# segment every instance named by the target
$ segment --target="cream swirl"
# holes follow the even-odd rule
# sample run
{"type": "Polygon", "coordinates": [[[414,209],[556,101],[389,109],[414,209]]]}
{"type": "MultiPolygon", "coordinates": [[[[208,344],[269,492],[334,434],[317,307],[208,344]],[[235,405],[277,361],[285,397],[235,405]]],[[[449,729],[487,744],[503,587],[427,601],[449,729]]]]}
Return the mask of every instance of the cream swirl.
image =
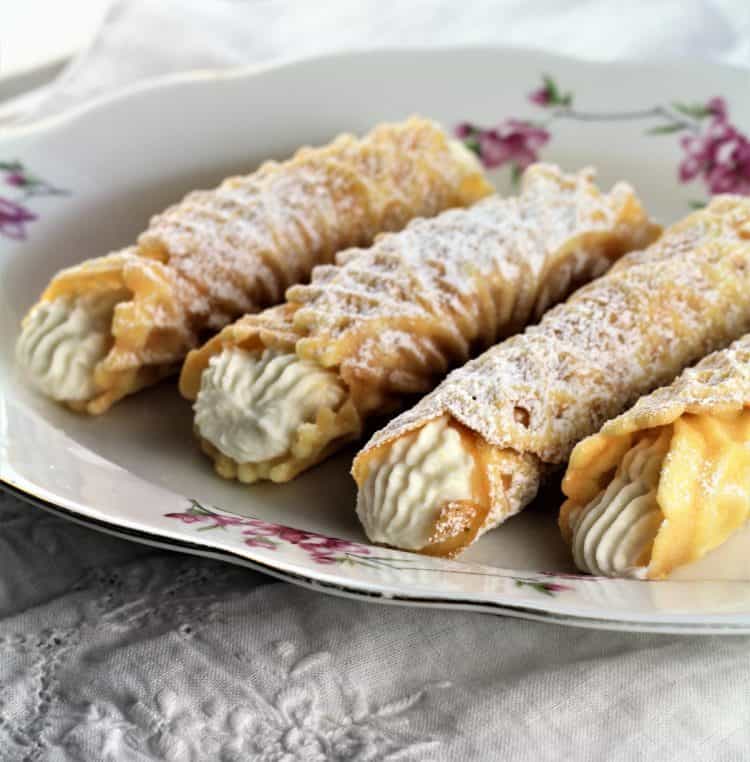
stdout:
{"type": "Polygon", "coordinates": [[[393,446],[385,449],[384,457],[375,454],[367,477],[358,495],[357,513],[368,536],[372,541],[408,549],[418,550],[428,545],[441,509],[449,502],[472,499],[474,459],[465,449],[459,432],[449,422],[448,417],[439,417],[425,426],[398,439],[393,446]]]}
{"type": "Polygon", "coordinates": [[[38,304],[27,316],[16,346],[16,357],[34,386],[49,397],[59,401],[77,401],[90,399],[96,392],[94,373],[96,366],[107,354],[112,344],[111,325],[115,305],[126,297],[126,293],[120,291],[92,293],[77,297],[64,297],[38,304]]]}
{"type": "Polygon", "coordinates": [[[196,426],[201,436],[238,463],[257,463],[283,455],[292,448],[296,434],[302,425],[315,420],[318,411],[325,408],[336,409],[346,398],[346,390],[336,374],[294,354],[267,349],[261,354],[232,346],[212,357],[201,378],[201,387],[194,405],[196,426]]]}
{"type": "Polygon", "coordinates": [[[642,561],[648,555],[663,517],[657,502],[657,488],[665,452],[660,441],[643,439],[627,452],[617,473],[608,486],[589,503],[570,515],[574,561],[579,569],[596,575],[645,578],[648,572],[642,561]]]}

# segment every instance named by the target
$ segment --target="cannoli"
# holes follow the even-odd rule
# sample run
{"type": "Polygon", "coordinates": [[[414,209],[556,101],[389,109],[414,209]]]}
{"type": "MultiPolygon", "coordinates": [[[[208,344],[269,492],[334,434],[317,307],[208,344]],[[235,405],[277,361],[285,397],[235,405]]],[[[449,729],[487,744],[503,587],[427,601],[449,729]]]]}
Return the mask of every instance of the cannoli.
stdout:
{"type": "Polygon", "coordinates": [[[518,512],[533,499],[543,478],[566,461],[575,444],[650,390],[672,380],[683,368],[750,330],[750,199],[738,196],[722,196],[667,230],[653,246],[622,258],[607,274],[576,292],[567,302],[549,311],[539,324],[493,348],[449,376],[433,393],[378,432],[354,460],[353,473],[359,488],[357,512],[369,537],[374,542],[435,555],[454,556],[485,532],[518,512]]]}
{"type": "Polygon", "coordinates": [[[378,232],[400,229],[414,217],[431,216],[453,206],[467,206],[492,191],[474,155],[431,122],[413,117],[404,123],[380,125],[362,140],[344,134],[322,149],[303,148],[285,163],[267,162],[251,175],[226,179],[216,190],[191,192],[184,200],[154,218],[134,247],[66,269],[57,274],[24,320],[17,355],[30,380],[41,392],[78,410],[94,414],[105,412],[115,401],[176,371],[187,352],[232,320],[281,301],[288,285],[308,280],[314,265],[331,262],[336,252],[347,247],[370,244],[378,232]]]}
{"type": "Polygon", "coordinates": [[[721,544],[750,517],[750,334],[723,350],[714,353],[680,375],[672,384],[643,397],[621,416],[607,422],[598,433],[581,441],[573,451],[562,485],[567,498],[560,513],[560,527],[579,569],[598,575],[659,579],[668,575],[676,568],[697,560],[721,544]]]}
{"type": "Polygon", "coordinates": [[[518,198],[491,197],[466,210],[450,210],[430,220],[416,220],[402,232],[380,236],[372,248],[342,251],[336,265],[317,267],[310,285],[290,288],[286,304],[236,322],[186,359],[179,384],[184,395],[195,402],[195,423],[200,442],[222,476],[252,482],[262,478],[285,482],[361,434],[366,419],[399,409],[410,396],[428,392],[449,369],[534,320],[580,284],[603,273],[622,253],[648,244],[658,233],[630,186],[620,182],[606,195],[595,186],[590,169],[568,176],[552,165],[536,164],[526,170],[518,198]]]}

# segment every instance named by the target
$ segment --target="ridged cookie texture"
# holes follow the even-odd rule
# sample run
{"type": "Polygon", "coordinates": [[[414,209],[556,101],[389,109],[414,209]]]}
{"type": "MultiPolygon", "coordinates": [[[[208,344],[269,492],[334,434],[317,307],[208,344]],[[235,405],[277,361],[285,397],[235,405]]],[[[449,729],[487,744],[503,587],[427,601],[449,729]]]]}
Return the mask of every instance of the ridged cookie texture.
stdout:
{"type": "Polygon", "coordinates": [[[673,379],[685,367],[750,330],[750,199],[736,196],[718,196],[706,207],[668,229],[654,245],[624,257],[604,276],[577,291],[568,301],[547,313],[541,323],[500,344],[453,373],[428,396],[377,433],[355,459],[353,471],[360,488],[378,451],[392,446],[396,440],[444,415],[470,434],[484,487],[472,504],[446,510],[445,521],[437,521],[431,542],[422,550],[446,555],[458,552],[484,532],[521,510],[533,498],[545,473],[566,461],[574,445],[650,390],[673,379]]]}
{"type": "Polygon", "coordinates": [[[135,246],[58,273],[40,299],[44,301],[81,295],[93,290],[128,289],[130,296],[114,308],[111,349],[95,370],[97,394],[72,406],[92,413],[101,413],[118,399],[174,371],[187,352],[203,338],[239,316],[280,302],[288,285],[308,279],[314,265],[330,262],[339,249],[371,243],[379,232],[401,229],[411,218],[435,215],[449,207],[469,205],[493,191],[474,156],[433,122],[414,117],[401,123],[380,125],[362,139],[344,134],[323,148],[302,148],[288,162],[267,162],[251,175],[229,178],[214,190],[192,192],[182,201],[153,218],[135,246]]]}
{"type": "Polygon", "coordinates": [[[253,482],[256,478],[288,479],[327,455],[344,441],[360,435],[365,418],[395,410],[411,395],[429,391],[447,371],[503,337],[516,332],[584,282],[604,272],[622,254],[650,243],[658,233],[631,187],[620,182],[607,194],[596,187],[591,169],[568,175],[553,165],[536,164],[525,171],[519,196],[510,198],[490,197],[465,210],[451,210],[431,219],[413,221],[400,233],[381,235],[370,249],[356,248],[340,252],[334,265],[316,267],[311,284],[289,288],[285,305],[240,320],[187,358],[180,378],[183,395],[194,400],[200,391],[201,376],[213,355],[232,345],[255,351],[267,347],[295,352],[300,358],[336,372],[349,393],[342,407],[324,413],[287,454],[263,464],[240,464],[203,442],[221,474],[253,482]]]}

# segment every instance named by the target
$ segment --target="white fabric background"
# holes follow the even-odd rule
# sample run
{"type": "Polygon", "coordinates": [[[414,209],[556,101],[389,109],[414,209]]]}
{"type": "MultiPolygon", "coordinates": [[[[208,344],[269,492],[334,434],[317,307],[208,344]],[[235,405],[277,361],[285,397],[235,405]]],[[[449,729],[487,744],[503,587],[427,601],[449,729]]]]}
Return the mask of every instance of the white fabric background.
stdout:
{"type": "MultiPolygon", "coordinates": [[[[464,613],[388,607],[342,600],[299,589],[229,565],[174,555],[115,540],[59,520],[7,496],[0,496],[0,760],[219,760],[223,762],[295,760],[747,760],[750,741],[750,638],[647,636],[586,631],[464,613]]],[[[750,65],[750,5],[747,1],[673,0],[642,2],[494,2],[487,1],[245,2],[144,2],[116,2],[95,40],[50,87],[0,110],[5,119],[30,120],[142,78],[190,68],[232,65],[343,47],[497,41],[604,59],[651,56],[692,56],[750,65]]]]}

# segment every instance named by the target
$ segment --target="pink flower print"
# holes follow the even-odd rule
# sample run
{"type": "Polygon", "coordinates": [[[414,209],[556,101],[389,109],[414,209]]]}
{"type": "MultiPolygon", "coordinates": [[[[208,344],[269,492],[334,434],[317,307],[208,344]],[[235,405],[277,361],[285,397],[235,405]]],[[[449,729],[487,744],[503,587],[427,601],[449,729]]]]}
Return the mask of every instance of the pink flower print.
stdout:
{"type": "Polygon", "coordinates": [[[27,179],[23,173],[19,171],[8,173],[10,174],[6,175],[5,180],[6,184],[16,187],[24,187],[27,183],[27,179]]]}
{"type": "Polygon", "coordinates": [[[0,233],[14,240],[24,240],[26,236],[26,224],[37,219],[36,215],[22,205],[0,197],[0,233]]]}
{"type": "Polygon", "coordinates": [[[528,97],[530,102],[543,107],[549,105],[551,100],[549,91],[545,86],[530,93],[528,97]]]}
{"type": "Polygon", "coordinates": [[[64,195],[67,191],[55,187],[29,173],[20,161],[0,161],[0,182],[14,189],[14,198],[0,197],[0,235],[20,241],[26,238],[28,224],[38,219],[37,215],[26,206],[26,200],[33,196],[64,195]]]}
{"type": "Polygon", "coordinates": [[[485,153],[488,166],[498,166],[510,162],[520,169],[524,169],[530,164],[538,160],[537,151],[549,140],[550,136],[546,130],[518,120],[510,119],[495,129],[487,132],[480,140],[480,145],[485,153]]]}
{"type": "Polygon", "coordinates": [[[216,514],[214,517],[215,525],[221,527],[229,526],[240,525],[244,524],[244,519],[239,516],[231,516],[223,514],[216,514]]]}
{"type": "Polygon", "coordinates": [[[311,533],[310,539],[299,545],[312,553],[318,552],[329,553],[333,551],[366,553],[369,553],[369,548],[358,543],[337,538],[327,537],[311,533]]]}
{"type": "Polygon", "coordinates": [[[235,526],[240,527],[237,531],[246,546],[275,550],[283,543],[296,546],[306,553],[315,563],[328,564],[335,563],[345,558],[341,553],[355,553],[366,556],[370,551],[368,547],[357,543],[269,522],[256,518],[246,517],[224,514],[206,507],[196,500],[191,500],[190,507],[184,512],[163,514],[168,518],[177,519],[186,524],[203,524],[196,531],[210,530],[219,528],[224,529],[235,526]]]}
{"type": "Polygon", "coordinates": [[[542,583],[546,591],[552,593],[568,591],[572,589],[572,587],[557,583],[542,583]]]}
{"type": "Polygon", "coordinates": [[[528,95],[529,101],[535,104],[546,108],[551,106],[566,108],[570,108],[572,104],[573,96],[571,92],[562,93],[555,80],[550,75],[544,75],[542,86],[528,95]]]}
{"type": "Polygon", "coordinates": [[[714,115],[706,130],[698,135],[683,136],[681,145],[687,154],[679,166],[679,177],[682,182],[687,182],[699,176],[703,179],[711,193],[734,193],[750,195],[750,141],[726,120],[726,108],[722,99],[714,98],[707,106],[714,115]]]}
{"type": "Polygon", "coordinates": [[[684,135],[680,142],[686,154],[679,167],[679,175],[681,182],[689,182],[705,171],[715,162],[719,147],[731,138],[732,128],[724,122],[716,120],[702,135],[684,135]]]}
{"type": "Polygon", "coordinates": [[[315,563],[322,564],[335,564],[339,559],[332,554],[322,553],[311,553],[311,558],[315,563]]]}
{"type": "Polygon", "coordinates": [[[496,168],[510,162],[517,171],[525,169],[528,165],[538,160],[537,151],[550,140],[550,134],[544,129],[518,119],[508,119],[495,127],[488,129],[479,128],[467,123],[460,124],[456,130],[457,136],[463,139],[466,145],[477,153],[486,168],[496,168]]]}
{"type": "Polygon", "coordinates": [[[244,519],[240,522],[242,526],[250,527],[242,533],[244,534],[249,535],[254,535],[270,537],[277,537],[282,527],[276,524],[268,523],[258,519],[244,519]]]}
{"type": "Polygon", "coordinates": [[[187,513],[169,513],[165,514],[165,518],[173,518],[178,520],[186,524],[198,523],[206,521],[206,517],[199,515],[187,513]]]}
{"type": "Polygon", "coordinates": [[[286,541],[292,544],[297,544],[302,547],[304,543],[311,535],[307,532],[284,526],[280,526],[278,529],[278,537],[282,540],[286,541]]]}
{"type": "Polygon", "coordinates": [[[707,179],[708,186],[712,193],[734,193],[744,195],[750,195],[750,142],[743,135],[737,135],[736,139],[719,150],[718,163],[708,172],[707,179]]]}
{"type": "Polygon", "coordinates": [[[724,98],[717,96],[710,98],[706,104],[705,109],[718,119],[722,120],[726,120],[728,112],[726,102],[724,98]]]}
{"type": "Polygon", "coordinates": [[[267,522],[257,519],[248,519],[243,521],[243,526],[250,527],[241,532],[246,538],[245,543],[250,546],[274,549],[277,545],[270,538],[277,538],[281,541],[298,547],[309,555],[311,559],[317,563],[328,564],[337,562],[340,557],[335,553],[350,552],[369,553],[369,549],[361,544],[344,540],[329,537],[316,533],[267,522]]]}
{"type": "Polygon", "coordinates": [[[211,523],[204,529],[224,528],[229,526],[246,524],[248,520],[242,517],[211,512],[205,509],[197,502],[193,502],[191,506],[186,512],[165,514],[165,517],[177,519],[186,524],[201,523],[211,523]]]}

